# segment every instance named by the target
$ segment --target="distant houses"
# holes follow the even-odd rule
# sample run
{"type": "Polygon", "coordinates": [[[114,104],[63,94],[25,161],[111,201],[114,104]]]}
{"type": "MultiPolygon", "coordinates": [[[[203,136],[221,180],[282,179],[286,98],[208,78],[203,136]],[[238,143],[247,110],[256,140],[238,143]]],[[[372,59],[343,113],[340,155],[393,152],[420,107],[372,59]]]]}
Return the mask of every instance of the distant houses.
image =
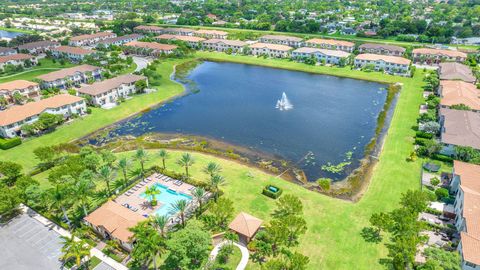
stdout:
{"type": "Polygon", "coordinates": [[[196,36],[185,36],[177,35],[165,34],[161,34],[163,35],[156,36],[155,39],[161,41],[182,41],[186,43],[192,48],[201,48],[202,44],[202,42],[206,40],[205,38],[196,36]]]}
{"type": "Polygon", "coordinates": [[[0,98],[5,98],[7,105],[15,103],[15,95],[19,95],[25,100],[31,100],[38,101],[40,98],[40,89],[39,84],[34,82],[22,80],[9,81],[11,82],[0,83],[0,98]]]}
{"type": "Polygon", "coordinates": [[[124,52],[129,53],[147,56],[153,56],[157,57],[162,55],[163,54],[170,54],[174,52],[177,48],[177,46],[168,44],[161,44],[154,42],[145,42],[135,41],[124,44],[124,52]]]}
{"type": "Polygon", "coordinates": [[[133,29],[135,33],[153,34],[160,34],[162,33],[164,28],[156,26],[155,26],[139,25],[141,26],[137,26],[133,29]]]}
{"type": "Polygon", "coordinates": [[[410,60],[402,57],[384,55],[372,54],[366,53],[368,54],[360,54],[355,57],[354,64],[355,68],[363,68],[371,66],[376,70],[382,70],[391,73],[397,73],[404,74],[408,73],[411,62],[410,60]]]}
{"type": "Polygon", "coordinates": [[[195,31],[195,30],[187,28],[164,28],[162,31],[162,33],[176,35],[190,36],[194,35],[195,31]]]}
{"type": "Polygon", "coordinates": [[[84,99],[79,97],[66,94],[55,95],[55,96],[34,102],[30,102],[23,105],[13,106],[3,111],[0,111],[0,136],[7,138],[12,138],[21,135],[21,127],[26,124],[31,124],[37,121],[41,113],[47,113],[59,115],[63,115],[66,119],[74,114],[84,114],[86,111],[86,105],[84,99]]]}
{"type": "Polygon", "coordinates": [[[405,48],[399,46],[384,44],[368,43],[364,43],[366,44],[361,44],[358,48],[359,52],[362,53],[367,53],[378,54],[394,56],[403,56],[406,50],[405,48]]]}
{"type": "Polygon", "coordinates": [[[5,47],[0,47],[0,56],[5,56],[15,54],[18,52],[13,48],[5,47]]]}
{"type": "Polygon", "coordinates": [[[324,49],[339,50],[348,52],[352,53],[355,47],[355,44],[351,42],[338,40],[330,39],[323,39],[315,38],[306,41],[305,44],[307,47],[324,48],[324,49]]]}
{"type": "Polygon", "coordinates": [[[265,43],[258,42],[260,43],[255,43],[249,46],[252,55],[259,56],[265,55],[269,57],[278,58],[286,58],[290,56],[290,51],[294,49],[291,46],[275,44],[265,43]]]}
{"type": "Polygon", "coordinates": [[[454,62],[444,62],[446,63],[441,63],[440,62],[438,71],[439,73],[439,78],[442,80],[459,80],[470,83],[474,83],[478,80],[476,78],[469,67],[463,64],[458,63],[454,62]]]}
{"type": "Polygon", "coordinates": [[[4,69],[6,65],[20,66],[25,67],[37,65],[37,61],[36,57],[33,56],[28,54],[19,53],[17,54],[13,54],[2,56],[0,56],[0,69],[4,69]]]}
{"type": "Polygon", "coordinates": [[[302,47],[297,49],[292,52],[292,58],[299,60],[304,60],[312,57],[318,62],[323,62],[326,64],[333,64],[338,65],[344,61],[347,65],[347,59],[350,55],[350,53],[344,51],[315,48],[306,47],[302,47]]]}
{"type": "Polygon", "coordinates": [[[52,41],[39,41],[37,42],[28,43],[18,46],[19,53],[20,52],[25,52],[31,54],[36,55],[50,51],[54,48],[60,47],[60,43],[52,41]]]}
{"type": "Polygon", "coordinates": [[[224,31],[214,30],[210,30],[202,29],[194,32],[194,35],[200,37],[211,39],[227,39],[228,33],[224,31]]]}
{"type": "Polygon", "coordinates": [[[467,58],[467,54],[457,51],[441,49],[423,48],[416,48],[418,49],[413,49],[412,53],[413,61],[416,63],[431,65],[437,65],[442,62],[449,61],[460,62],[464,62],[467,58]]]}
{"type": "Polygon", "coordinates": [[[75,67],[67,68],[63,69],[38,76],[37,79],[41,81],[41,88],[56,88],[65,89],[74,85],[78,85],[82,83],[86,83],[90,79],[96,80],[101,78],[101,68],[96,66],[88,65],[80,65],[75,67]]]}
{"type": "Polygon", "coordinates": [[[98,32],[98,33],[75,36],[70,39],[68,44],[71,46],[94,46],[101,41],[106,39],[115,38],[117,35],[115,33],[105,32],[98,32]]]}
{"type": "Polygon", "coordinates": [[[113,46],[111,45],[120,46],[126,43],[139,40],[139,39],[143,38],[143,35],[137,34],[131,34],[129,35],[120,36],[112,38],[108,38],[98,42],[97,45],[97,47],[102,47],[100,46],[106,47],[113,46]]]}
{"type": "Polygon", "coordinates": [[[457,110],[446,108],[440,108],[440,123],[442,127],[441,129],[440,140],[444,145],[444,147],[441,152],[446,155],[451,155],[455,154],[455,146],[470,147],[476,149],[480,149],[480,114],[475,112],[464,110],[457,110]]]}
{"type": "Polygon", "coordinates": [[[260,37],[259,41],[263,43],[267,43],[283,45],[294,47],[301,47],[303,44],[303,39],[298,37],[289,36],[283,35],[265,35],[261,37],[260,37]]]}
{"type": "Polygon", "coordinates": [[[97,52],[96,51],[79,47],[63,46],[59,46],[61,47],[52,48],[51,51],[53,57],[56,58],[65,58],[70,60],[71,61],[76,62],[80,62],[87,56],[93,55],[97,52]]]}
{"type": "Polygon", "coordinates": [[[226,52],[230,51],[234,53],[243,52],[244,48],[248,45],[246,42],[238,40],[232,40],[214,39],[210,39],[203,42],[202,43],[202,47],[204,50],[208,50],[220,52],[226,52]]]}
{"type": "Polygon", "coordinates": [[[148,83],[147,78],[143,76],[131,74],[122,75],[102,81],[96,82],[90,85],[86,85],[76,89],[79,95],[89,96],[91,104],[93,105],[105,107],[111,107],[116,105],[120,98],[127,98],[128,96],[138,92],[140,90],[135,87],[135,82],[144,80],[148,83]]]}

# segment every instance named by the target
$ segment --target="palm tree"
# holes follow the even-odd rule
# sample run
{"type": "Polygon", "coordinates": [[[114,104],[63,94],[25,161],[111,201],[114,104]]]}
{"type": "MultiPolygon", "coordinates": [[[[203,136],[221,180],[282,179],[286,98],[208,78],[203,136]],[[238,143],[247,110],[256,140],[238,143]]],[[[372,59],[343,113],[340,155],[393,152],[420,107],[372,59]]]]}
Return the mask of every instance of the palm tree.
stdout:
{"type": "Polygon", "coordinates": [[[180,200],[178,200],[172,204],[170,211],[172,213],[179,213],[181,218],[182,226],[185,227],[185,212],[188,205],[187,201],[184,199],[180,200]]]}
{"type": "Polygon", "coordinates": [[[163,215],[154,215],[152,220],[154,224],[155,228],[156,226],[163,238],[164,237],[165,239],[165,234],[168,221],[169,218],[167,216],[163,215]]]}
{"type": "Polygon", "coordinates": [[[225,179],[223,176],[216,174],[211,177],[210,185],[212,190],[214,193],[214,198],[215,202],[217,201],[219,190],[219,186],[223,185],[225,183],[225,179]]]}
{"type": "Polygon", "coordinates": [[[214,177],[212,176],[220,173],[222,169],[221,166],[214,162],[210,162],[204,167],[203,171],[211,177],[214,177]]]}
{"type": "Polygon", "coordinates": [[[112,169],[110,166],[106,165],[105,165],[101,167],[98,174],[99,177],[106,182],[108,195],[109,196],[112,194],[110,188],[110,183],[113,179],[114,178],[114,174],[112,169]]]}
{"type": "Polygon", "coordinates": [[[193,197],[195,198],[199,205],[199,213],[203,212],[202,211],[202,205],[203,201],[202,200],[206,193],[204,189],[200,187],[199,188],[195,188],[195,189],[192,193],[193,197]]]}
{"type": "Polygon", "coordinates": [[[167,169],[166,168],[165,160],[169,158],[169,155],[167,151],[163,149],[162,149],[158,152],[158,156],[162,159],[163,169],[167,169]]]}
{"type": "Polygon", "coordinates": [[[75,258],[75,263],[78,269],[81,265],[81,261],[83,257],[91,255],[90,254],[90,248],[86,243],[84,240],[76,241],[76,240],[73,234],[69,237],[64,236],[60,236],[63,241],[63,245],[61,249],[62,253],[62,257],[61,257],[63,261],[67,261],[71,258],[75,258]]]}
{"type": "Polygon", "coordinates": [[[144,179],[144,172],[145,174],[144,165],[145,163],[148,159],[148,152],[143,149],[144,148],[138,148],[135,154],[135,159],[139,161],[141,166],[142,179],[144,179]]]}
{"type": "Polygon", "coordinates": [[[152,206],[157,205],[157,201],[155,196],[160,194],[161,192],[157,186],[155,185],[150,185],[152,186],[147,186],[144,193],[145,193],[146,196],[150,198],[150,203],[152,206]]]}
{"type": "Polygon", "coordinates": [[[133,261],[141,264],[143,269],[147,269],[149,264],[153,261],[154,269],[157,270],[156,259],[157,257],[161,256],[161,254],[165,252],[165,245],[164,238],[147,222],[141,222],[134,227],[129,229],[134,234],[132,238],[136,239],[136,243],[131,253],[130,252],[133,261]]]}
{"type": "Polygon", "coordinates": [[[93,181],[90,180],[92,179],[86,178],[82,178],[75,184],[74,189],[74,193],[76,200],[76,204],[80,205],[84,211],[84,215],[87,216],[88,214],[87,208],[90,198],[93,193],[95,189],[95,185],[93,181]]]}
{"type": "Polygon", "coordinates": [[[126,186],[126,185],[128,181],[127,172],[128,168],[130,165],[130,160],[126,157],[124,157],[119,160],[117,165],[120,170],[122,171],[123,177],[123,182],[122,186],[126,186]]]}
{"type": "Polygon", "coordinates": [[[68,217],[66,209],[66,205],[68,204],[68,193],[68,189],[60,185],[56,185],[56,187],[49,192],[50,196],[49,200],[50,199],[51,203],[49,208],[55,210],[60,210],[63,214],[64,218],[70,227],[70,221],[68,217]]]}
{"type": "Polygon", "coordinates": [[[183,153],[180,159],[177,160],[177,164],[181,166],[185,167],[185,170],[187,178],[189,177],[189,170],[188,172],[189,167],[193,165],[195,161],[193,157],[188,153],[183,153]]]}

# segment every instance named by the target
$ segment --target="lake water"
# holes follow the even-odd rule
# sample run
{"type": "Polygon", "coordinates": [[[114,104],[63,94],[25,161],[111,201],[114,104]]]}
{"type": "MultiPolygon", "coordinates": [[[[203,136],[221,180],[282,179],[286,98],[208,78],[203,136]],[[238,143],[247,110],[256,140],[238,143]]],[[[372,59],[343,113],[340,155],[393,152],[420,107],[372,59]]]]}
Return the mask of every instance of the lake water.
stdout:
{"type": "Polygon", "coordinates": [[[273,155],[289,161],[304,170],[309,180],[314,180],[321,176],[336,179],[342,179],[359,166],[359,160],[363,158],[365,147],[375,134],[378,115],[382,110],[387,97],[386,85],[358,80],[240,64],[205,62],[196,67],[187,78],[195,82],[198,93],[193,93],[145,113],[138,117],[121,122],[112,134],[139,136],[148,132],[177,133],[205,136],[273,155]],[[292,110],[282,111],[274,107],[284,91],[293,106],[292,110]],[[334,173],[325,171],[320,168],[329,162],[334,165],[344,162],[350,162],[342,172],[334,173]]]}
{"type": "Polygon", "coordinates": [[[0,30],[0,38],[5,38],[12,39],[18,36],[23,35],[23,33],[11,31],[0,30]]]}

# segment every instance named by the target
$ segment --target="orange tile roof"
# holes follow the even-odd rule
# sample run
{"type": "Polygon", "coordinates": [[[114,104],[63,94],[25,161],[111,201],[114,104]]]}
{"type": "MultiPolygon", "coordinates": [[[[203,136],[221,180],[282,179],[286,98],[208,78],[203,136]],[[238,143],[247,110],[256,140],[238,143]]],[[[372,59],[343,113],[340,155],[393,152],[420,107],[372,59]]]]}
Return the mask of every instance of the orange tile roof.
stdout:
{"type": "Polygon", "coordinates": [[[409,65],[411,61],[408,59],[402,57],[394,56],[383,55],[373,54],[365,53],[367,54],[360,54],[355,57],[355,59],[362,60],[373,61],[377,61],[381,60],[385,62],[398,64],[405,65],[409,65]]]}
{"type": "Polygon", "coordinates": [[[228,33],[224,31],[214,30],[200,29],[195,32],[196,34],[205,35],[227,35],[228,33]]]}
{"type": "Polygon", "coordinates": [[[107,92],[112,89],[116,88],[124,84],[129,84],[138,81],[142,80],[146,80],[146,77],[138,75],[130,74],[123,75],[102,81],[93,83],[93,84],[81,87],[82,88],[77,89],[77,92],[94,96],[103,93],[107,92]]]}
{"type": "Polygon", "coordinates": [[[250,238],[253,237],[260,227],[263,222],[263,221],[255,217],[243,212],[240,212],[236,217],[229,225],[229,228],[234,231],[246,236],[250,238]]]}
{"type": "Polygon", "coordinates": [[[86,55],[91,54],[95,52],[95,50],[85,49],[80,47],[64,46],[58,46],[60,47],[50,49],[53,51],[57,51],[62,53],[66,53],[80,55],[86,55]]]}
{"type": "Polygon", "coordinates": [[[355,44],[351,42],[339,40],[329,39],[323,39],[315,38],[305,41],[308,43],[319,44],[317,45],[325,44],[334,46],[338,46],[353,47],[355,44]]]}
{"type": "Polygon", "coordinates": [[[143,25],[138,26],[134,27],[135,30],[146,31],[160,31],[164,28],[156,26],[143,25]]]}
{"type": "Polygon", "coordinates": [[[0,84],[0,91],[13,91],[19,89],[24,89],[29,87],[38,86],[38,83],[33,82],[24,80],[14,80],[16,81],[12,81],[0,84]]]}
{"type": "Polygon", "coordinates": [[[443,55],[451,57],[458,57],[467,58],[467,54],[457,51],[440,49],[424,48],[420,48],[416,49],[413,49],[412,53],[414,54],[418,54],[437,55],[443,55]]]}
{"type": "Polygon", "coordinates": [[[465,219],[466,227],[466,231],[469,235],[480,238],[480,194],[478,191],[474,190],[462,185],[459,185],[463,192],[464,200],[463,212],[462,214],[465,219]]]}
{"type": "Polygon", "coordinates": [[[454,160],[454,172],[455,174],[460,176],[461,182],[460,184],[463,186],[480,193],[480,165],[473,164],[460,161],[456,160],[454,160]]]}
{"type": "Polygon", "coordinates": [[[302,38],[292,36],[282,35],[265,35],[260,38],[272,40],[290,41],[298,42],[302,41],[302,38]]]}
{"type": "Polygon", "coordinates": [[[163,34],[155,37],[156,39],[175,40],[179,40],[189,42],[201,42],[207,39],[204,38],[195,36],[187,36],[177,35],[167,34],[163,34]]]}
{"type": "Polygon", "coordinates": [[[284,45],[276,44],[265,43],[257,42],[259,43],[255,43],[249,46],[251,48],[260,48],[258,49],[264,48],[272,50],[287,51],[289,51],[293,49],[292,47],[284,45]]]}
{"type": "Polygon", "coordinates": [[[125,44],[123,45],[125,46],[136,47],[140,48],[144,48],[156,50],[163,51],[173,50],[177,48],[177,46],[168,44],[163,44],[152,42],[147,42],[133,41],[125,44]]]}
{"type": "Polygon", "coordinates": [[[480,265],[480,238],[472,236],[464,232],[461,232],[461,241],[462,247],[463,259],[469,262],[473,263],[477,265],[480,265]]]}
{"type": "Polygon", "coordinates": [[[91,72],[101,69],[100,67],[85,64],[83,65],[76,66],[69,68],[67,68],[52,72],[42,75],[38,76],[37,78],[43,81],[50,82],[60,79],[62,79],[73,75],[78,72],[82,73],[91,72]]]}
{"type": "Polygon", "coordinates": [[[480,110],[480,92],[474,84],[469,83],[461,81],[441,80],[440,82],[442,99],[441,97],[441,105],[448,106],[463,104],[469,107],[474,110],[480,110]]]}
{"type": "Polygon", "coordinates": [[[4,126],[18,122],[30,117],[40,114],[44,111],[49,108],[56,108],[83,100],[83,98],[66,94],[61,94],[35,102],[30,102],[23,105],[13,106],[6,110],[0,112],[0,126],[4,126]]]}
{"type": "Polygon", "coordinates": [[[4,63],[13,60],[25,60],[34,58],[34,56],[28,54],[24,54],[20,53],[18,54],[14,54],[10,55],[0,56],[0,63],[4,63]]]}
{"type": "Polygon", "coordinates": [[[98,227],[101,226],[105,228],[111,235],[120,240],[124,242],[130,242],[133,235],[128,229],[134,226],[141,221],[145,220],[146,218],[139,214],[134,212],[131,210],[112,201],[107,202],[84,218],[84,220],[98,227]]]}
{"type": "Polygon", "coordinates": [[[105,37],[103,38],[109,37],[115,35],[114,33],[106,32],[96,32],[98,33],[91,34],[87,34],[83,35],[75,36],[70,39],[72,41],[79,41],[92,39],[96,38],[100,38],[105,37]]]}

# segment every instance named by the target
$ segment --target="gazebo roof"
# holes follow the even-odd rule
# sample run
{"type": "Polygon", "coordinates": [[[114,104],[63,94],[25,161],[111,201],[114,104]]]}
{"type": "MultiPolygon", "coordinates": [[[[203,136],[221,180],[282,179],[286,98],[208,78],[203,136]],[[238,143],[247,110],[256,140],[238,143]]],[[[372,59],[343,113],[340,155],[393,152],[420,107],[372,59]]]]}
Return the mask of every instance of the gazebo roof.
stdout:
{"type": "Polygon", "coordinates": [[[229,228],[234,231],[250,238],[253,237],[260,227],[263,222],[262,220],[243,212],[240,212],[236,217],[229,225],[229,228]]]}

